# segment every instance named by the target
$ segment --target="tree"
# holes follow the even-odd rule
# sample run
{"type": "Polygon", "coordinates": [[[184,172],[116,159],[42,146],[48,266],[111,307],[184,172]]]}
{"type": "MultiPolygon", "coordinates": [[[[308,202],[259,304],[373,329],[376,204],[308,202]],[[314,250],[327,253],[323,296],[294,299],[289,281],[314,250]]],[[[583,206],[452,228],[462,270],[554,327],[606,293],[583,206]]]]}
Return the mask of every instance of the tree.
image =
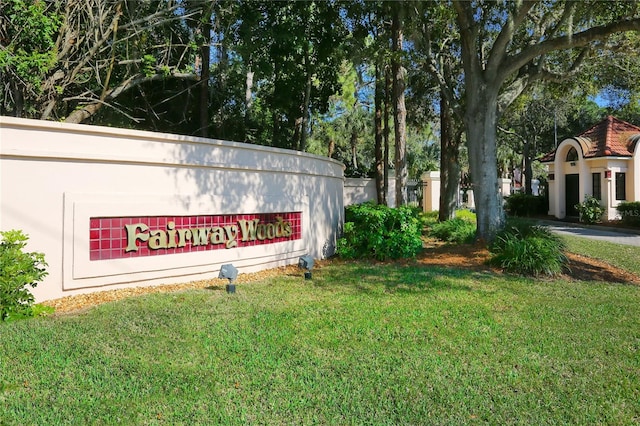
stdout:
{"type": "Polygon", "coordinates": [[[19,115],[44,119],[64,119],[70,122],[81,122],[92,116],[105,105],[116,108],[113,102],[118,96],[144,83],[172,78],[195,78],[194,73],[185,69],[192,64],[188,32],[182,23],[189,16],[179,13],[179,5],[169,1],[98,0],[91,2],[72,0],[64,2],[25,2],[17,0],[2,3],[2,15],[8,23],[3,31],[0,65],[3,69],[5,92],[14,94],[3,99],[4,109],[19,115]],[[25,37],[33,37],[35,33],[39,43],[25,43],[25,37]],[[20,17],[25,17],[31,30],[26,32],[20,17]],[[30,79],[24,80],[24,67],[29,67],[30,79]],[[33,66],[34,57],[41,66],[33,66]]]}
{"type": "Polygon", "coordinates": [[[209,91],[210,69],[211,46],[212,14],[212,4],[210,3],[202,8],[199,15],[197,32],[199,36],[199,59],[201,66],[201,71],[199,77],[200,82],[199,111],[199,134],[203,137],[208,137],[209,133],[209,91]]]}
{"type": "Polygon", "coordinates": [[[309,152],[321,155],[327,154],[331,157],[342,161],[345,165],[345,175],[349,177],[357,177],[368,176],[372,168],[373,148],[367,135],[371,129],[372,116],[367,95],[368,76],[362,75],[363,67],[358,71],[352,62],[346,60],[341,64],[339,76],[340,90],[330,98],[328,111],[324,114],[314,114],[312,121],[314,130],[309,139],[309,152]]]}
{"type": "Polygon", "coordinates": [[[491,241],[504,224],[504,213],[498,189],[496,134],[499,115],[532,83],[557,74],[566,74],[577,68],[587,56],[590,48],[613,33],[640,29],[637,2],[562,2],[522,1],[493,3],[453,1],[453,6],[456,13],[456,23],[461,39],[461,55],[464,71],[465,97],[465,124],[471,176],[477,209],[477,239],[491,241]]]}
{"type": "Polygon", "coordinates": [[[463,131],[464,96],[463,73],[460,52],[459,34],[453,22],[456,14],[448,4],[435,2],[423,2],[417,4],[418,18],[412,37],[415,46],[414,59],[420,67],[423,88],[419,93],[439,113],[441,154],[440,159],[440,181],[439,220],[443,221],[454,218],[461,180],[460,153],[463,131]]]}
{"type": "MultiPolygon", "coordinates": [[[[339,90],[338,76],[343,57],[343,46],[346,33],[337,2],[258,2],[245,0],[240,2],[240,16],[234,36],[245,68],[253,73],[252,83],[260,87],[260,93],[254,94],[264,108],[265,123],[253,123],[257,126],[270,126],[269,136],[271,145],[306,150],[310,116],[313,112],[322,113],[327,112],[330,97],[339,90]]],[[[252,115],[257,112],[258,102],[253,102],[252,115]]],[[[246,97],[240,103],[245,103],[246,97]]]]}
{"type": "Polygon", "coordinates": [[[374,175],[376,187],[377,203],[387,205],[388,168],[389,154],[388,132],[389,120],[384,111],[388,112],[387,95],[387,78],[390,55],[389,34],[390,27],[385,19],[389,11],[389,4],[382,2],[364,2],[353,4],[349,9],[353,20],[356,24],[354,33],[355,45],[354,52],[360,51],[363,55],[358,55],[358,60],[364,62],[370,57],[372,61],[374,84],[374,145],[375,164],[374,175]],[[359,44],[357,40],[363,40],[364,44],[359,44]]]}
{"type": "Polygon", "coordinates": [[[42,76],[51,72],[56,62],[55,48],[56,44],[56,34],[62,23],[62,18],[59,14],[50,12],[44,2],[39,2],[32,4],[16,1],[0,3],[0,68],[2,76],[2,90],[0,94],[0,114],[10,114],[18,117],[33,115],[34,109],[33,101],[41,96],[43,92],[42,76]]]}
{"type": "Polygon", "coordinates": [[[441,93],[440,98],[440,142],[441,148],[440,165],[440,171],[441,189],[439,201],[439,221],[445,221],[454,218],[461,174],[459,151],[461,141],[462,127],[454,125],[453,113],[449,105],[448,98],[445,94],[441,93]]]}
{"type": "Polygon", "coordinates": [[[403,60],[402,56],[403,44],[404,6],[403,1],[395,2],[392,11],[392,25],[391,29],[392,41],[392,50],[393,54],[391,63],[393,84],[392,92],[394,116],[395,150],[396,192],[396,206],[406,205],[408,201],[406,188],[407,180],[406,145],[406,127],[405,84],[406,69],[403,65],[403,60]]]}
{"type": "MultiPolygon", "coordinates": [[[[375,167],[373,171],[376,185],[377,200],[379,204],[388,205],[387,195],[389,183],[388,178],[388,171],[390,167],[390,144],[389,140],[390,126],[390,111],[392,99],[391,57],[392,59],[391,32],[393,9],[398,6],[392,2],[384,1],[364,1],[344,2],[348,20],[347,25],[353,29],[349,44],[350,48],[349,55],[356,65],[365,69],[365,74],[370,74],[373,80],[374,90],[373,103],[374,107],[373,122],[375,167]]],[[[399,51],[397,56],[402,55],[399,51]]]]}
{"type": "Polygon", "coordinates": [[[382,60],[378,59],[375,64],[375,69],[374,120],[375,157],[375,175],[377,203],[386,205],[386,189],[384,183],[384,177],[387,171],[387,166],[384,162],[384,152],[383,113],[384,91],[385,89],[384,64],[382,60]]]}
{"type": "Polygon", "coordinates": [[[440,158],[440,145],[433,128],[428,124],[420,128],[411,128],[407,133],[407,158],[408,178],[419,181],[424,172],[438,170],[440,158]]]}

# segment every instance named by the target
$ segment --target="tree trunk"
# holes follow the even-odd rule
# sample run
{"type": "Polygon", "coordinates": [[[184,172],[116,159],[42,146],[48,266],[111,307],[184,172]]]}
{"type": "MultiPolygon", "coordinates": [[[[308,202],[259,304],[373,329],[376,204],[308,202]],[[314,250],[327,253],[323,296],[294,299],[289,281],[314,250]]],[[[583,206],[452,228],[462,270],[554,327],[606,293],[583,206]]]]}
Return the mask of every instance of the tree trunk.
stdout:
{"type": "Polygon", "coordinates": [[[374,118],[375,140],[375,179],[377,199],[378,204],[385,204],[385,199],[384,174],[385,171],[383,153],[383,138],[382,115],[382,106],[384,94],[384,77],[382,71],[382,65],[379,60],[375,67],[375,90],[374,99],[375,111],[374,118]]]}
{"type": "Polygon", "coordinates": [[[209,90],[210,68],[210,53],[211,49],[210,45],[211,37],[210,38],[211,25],[207,23],[204,23],[202,28],[204,40],[200,50],[202,67],[200,78],[199,114],[199,135],[205,138],[209,136],[209,90]]]}
{"type": "Polygon", "coordinates": [[[354,173],[356,173],[358,168],[357,157],[357,140],[358,134],[355,128],[355,126],[352,130],[350,141],[352,160],[352,165],[354,173]]]}
{"type": "Polygon", "coordinates": [[[246,74],[245,86],[245,113],[244,117],[245,135],[245,142],[252,142],[252,137],[250,127],[251,127],[252,109],[253,100],[252,96],[254,73],[249,64],[246,74]]]}
{"type": "Polygon", "coordinates": [[[441,93],[440,102],[441,143],[440,176],[441,189],[439,201],[439,221],[445,221],[454,218],[460,178],[459,153],[459,140],[455,135],[450,108],[445,96],[441,93]]]}
{"type": "Polygon", "coordinates": [[[307,78],[302,108],[301,127],[299,150],[306,151],[307,131],[308,126],[309,106],[311,93],[312,83],[312,76],[311,67],[309,63],[310,59],[308,53],[309,52],[305,52],[305,60],[306,76],[307,78]]]}
{"type": "Polygon", "coordinates": [[[218,50],[219,56],[217,69],[218,75],[218,85],[219,97],[217,116],[218,116],[217,120],[218,124],[217,137],[225,139],[227,136],[227,117],[225,109],[225,94],[227,90],[227,84],[229,69],[229,60],[227,50],[226,41],[222,37],[222,31],[220,31],[219,40],[223,40],[219,43],[218,50]]]}
{"type": "Polygon", "coordinates": [[[77,109],[72,112],[65,118],[64,122],[69,123],[74,123],[79,124],[96,114],[100,110],[104,104],[99,102],[96,102],[89,104],[80,109],[77,109]]]}
{"type": "Polygon", "coordinates": [[[328,158],[332,158],[333,155],[335,150],[335,140],[332,138],[330,138],[328,144],[327,154],[328,158]]]}
{"type": "Polygon", "coordinates": [[[532,167],[531,142],[528,141],[523,144],[523,150],[524,166],[523,177],[521,178],[524,182],[525,186],[525,194],[532,195],[532,181],[533,175],[532,167]]]}
{"type": "Polygon", "coordinates": [[[302,123],[302,119],[301,117],[297,117],[294,121],[294,125],[293,144],[292,148],[296,150],[300,150],[301,134],[302,123]]]}
{"type": "Polygon", "coordinates": [[[14,98],[14,117],[23,117],[24,106],[24,102],[23,93],[21,89],[15,81],[12,85],[11,83],[12,89],[11,91],[14,98]]]}
{"type": "Polygon", "coordinates": [[[404,90],[405,92],[405,79],[406,70],[402,65],[400,56],[402,51],[403,37],[403,4],[401,0],[400,2],[395,4],[392,22],[392,49],[394,54],[392,62],[393,86],[394,121],[395,141],[395,159],[396,181],[396,206],[406,205],[408,200],[406,186],[408,173],[406,159],[406,112],[404,90]]]}
{"type": "MultiPolygon", "coordinates": [[[[280,113],[277,108],[271,108],[272,129],[271,142],[271,146],[280,147],[280,113]]],[[[272,97],[275,97],[275,93],[279,86],[280,82],[281,66],[280,62],[277,57],[275,57],[273,67],[274,71],[273,72],[273,88],[272,97]]],[[[289,146],[289,148],[293,148],[293,146],[289,146]]],[[[293,143],[296,143],[295,139],[293,143]]]]}
{"type": "Polygon", "coordinates": [[[476,207],[477,229],[476,238],[478,242],[488,243],[492,241],[499,230],[503,228],[505,219],[501,196],[499,192],[498,181],[496,137],[497,121],[497,101],[498,89],[489,87],[484,83],[480,83],[480,77],[469,85],[469,80],[474,79],[467,76],[467,105],[465,120],[470,172],[476,207]]]}
{"type": "Polygon", "coordinates": [[[389,157],[390,153],[390,131],[389,124],[390,118],[391,92],[392,84],[391,73],[388,65],[385,69],[385,90],[384,116],[384,151],[383,155],[384,159],[384,183],[383,204],[388,206],[388,201],[387,196],[389,189],[389,167],[390,161],[389,157]]]}

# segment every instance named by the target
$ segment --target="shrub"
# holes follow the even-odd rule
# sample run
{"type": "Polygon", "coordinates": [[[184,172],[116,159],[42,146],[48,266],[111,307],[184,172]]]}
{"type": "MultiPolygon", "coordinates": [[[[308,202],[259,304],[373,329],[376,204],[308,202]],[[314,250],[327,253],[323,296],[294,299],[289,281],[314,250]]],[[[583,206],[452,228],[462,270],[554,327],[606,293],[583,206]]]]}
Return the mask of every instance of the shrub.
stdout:
{"type": "Polygon", "coordinates": [[[35,316],[39,311],[33,307],[34,298],[30,291],[27,287],[36,288],[38,281],[42,280],[48,273],[43,269],[47,266],[42,253],[29,253],[23,251],[28,237],[19,230],[0,232],[2,239],[0,243],[0,321],[6,321],[35,316]]]}
{"type": "Polygon", "coordinates": [[[547,207],[545,198],[541,196],[536,196],[523,193],[514,193],[505,199],[505,211],[511,216],[526,217],[537,214],[544,214],[547,207]]]}
{"type": "Polygon", "coordinates": [[[456,218],[464,219],[465,220],[472,223],[476,223],[476,215],[473,211],[466,209],[459,209],[461,210],[456,210],[455,215],[456,218]]]}
{"type": "Polygon", "coordinates": [[[456,243],[471,243],[475,238],[476,230],[476,226],[474,222],[457,217],[456,218],[441,222],[432,225],[430,229],[429,235],[444,241],[456,243]]]}
{"type": "Polygon", "coordinates": [[[567,260],[563,252],[565,247],[560,237],[552,232],[547,227],[539,226],[527,221],[509,221],[505,229],[498,234],[489,248],[491,255],[489,263],[510,272],[515,272],[525,275],[556,275],[562,272],[563,267],[567,260]]]}
{"type": "Polygon", "coordinates": [[[348,206],[345,210],[345,223],[343,237],[338,240],[336,252],[341,257],[350,258],[372,257],[379,260],[414,257],[422,247],[421,232],[421,223],[418,218],[419,210],[405,206],[397,208],[392,208],[371,203],[364,203],[356,205],[348,206]]]}
{"type": "Polygon", "coordinates": [[[420,221],[423,227],[427,227],[433,225],[433,224],[438,222],[439,212],[437,211],[431,211],[429,212],[420,212],[418,218],[420,221]]]}
{"type": "Polygon", "coordinates": [[[622,218],[622,222],[627,225],[634,226],[640,226],[640,202],[625,202],[619,204],[616,208],[620,214],[622,218]]]}
{"type": "Polygon", "coordinates": [[[582,203],[576,204],[575,206],[579,213],[580,221],[581,222],[589,224],[600,222],[605,209],[601,206],[600,201],[592,196],[587,195],[585,199],[582,203]]]}

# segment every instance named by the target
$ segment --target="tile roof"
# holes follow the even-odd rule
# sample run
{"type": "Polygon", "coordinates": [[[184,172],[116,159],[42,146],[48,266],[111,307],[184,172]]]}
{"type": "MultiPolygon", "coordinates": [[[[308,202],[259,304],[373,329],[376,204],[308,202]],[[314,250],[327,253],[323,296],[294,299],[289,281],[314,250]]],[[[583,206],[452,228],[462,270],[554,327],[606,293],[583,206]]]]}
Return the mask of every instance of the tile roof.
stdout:
{"type": "MultiPolygon", "coordinates": [[[[613,156],[620,157],[632,157],[635,145],[640,138],[640,127],[618,119],[612,116],[608,116],[603,120],[575,137],[577,141],[582,142],[583,154],[583,158],[592,158],[613,156]]],[[[541,157],[540,162],[549,162],[554,161],[555,155],[555,150],[541,157]]]]}

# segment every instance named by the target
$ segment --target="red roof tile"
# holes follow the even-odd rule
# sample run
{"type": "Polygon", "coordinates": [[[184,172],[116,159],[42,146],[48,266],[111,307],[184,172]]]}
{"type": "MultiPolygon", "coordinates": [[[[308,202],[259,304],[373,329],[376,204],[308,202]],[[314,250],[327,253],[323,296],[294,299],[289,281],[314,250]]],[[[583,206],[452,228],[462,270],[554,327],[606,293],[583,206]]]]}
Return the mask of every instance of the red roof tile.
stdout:
{"type": "MultiPolygon", "coordinates": [[[[583,154],[584,158],[592,158],[612,156],[623,157],[629,157],[633,156],[633,152],[640,135],[640,127],[618,119],[612,116],[608,117],[581,133],[575,138],[584,138],[583,141],[588,142],[587,146],[583,145],[583,154]]],[[[554,161],[555,155],[555,150],[541,157],[540,162],[549,162],[554,161]]]]}
{"type": "Polygon", "coordinates": [[[608,156],[632,156],[633,152],[629,150],[629,139],[634,135],[640,133],[640,127],[618,119],[610,115],[606,119],[598,123],[577,136],[590,139],[591,145],[589,152],[584,153],[584,157],[588,158],[608,156]]]}

